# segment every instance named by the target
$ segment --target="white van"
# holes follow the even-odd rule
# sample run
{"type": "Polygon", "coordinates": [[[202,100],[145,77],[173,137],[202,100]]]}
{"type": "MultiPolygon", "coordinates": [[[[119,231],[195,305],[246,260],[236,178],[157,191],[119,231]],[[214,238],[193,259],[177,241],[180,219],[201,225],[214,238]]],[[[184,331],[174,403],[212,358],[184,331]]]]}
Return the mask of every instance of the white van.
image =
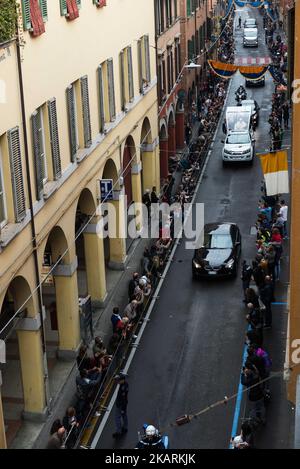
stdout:
{"type": "Polygon", "coordinates": [[[243,46],[246,47],[258,47],[258,32],[257,28],[245,28],[243,32],[243,46]]]}
{"type": "Polygon", "coordinates": [[[227,108],[226,113],[226,121],[227,133],[226,138],[223,142],[224,144],[222,154],[223,166],[230,162],[247,162],[252,163],[255,152],[255,141],[253,137],[253,134],[250,128],[250,120],[252,111],[251,106],[232,106],[227,108]]]}

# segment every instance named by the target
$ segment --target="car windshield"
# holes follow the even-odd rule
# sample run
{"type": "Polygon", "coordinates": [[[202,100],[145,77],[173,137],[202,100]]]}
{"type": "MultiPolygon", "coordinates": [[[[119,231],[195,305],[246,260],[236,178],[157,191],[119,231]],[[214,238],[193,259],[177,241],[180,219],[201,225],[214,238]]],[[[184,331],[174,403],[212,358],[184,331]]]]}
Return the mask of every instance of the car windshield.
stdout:
{"type": "Polygon", "coordinates": [[[250,143],[250,139],[249,134],[242,134],[244,133],[238,134],[232,134],[227,137],[226,143],[231,144],[245,144],[250,143]]]}
{"type": "Polygon", "coordinates": [[[246,25],[253,24],[251,25],[256,24],[256,20],[254,19],[246,19],[245,22],[246,25]]]}
{"type": "Polygon", "coordinates": [[[250,30],[246,31],[246,36],[249,37],[256,37],[257,35],[257,31],[253,31],[250,30]]]}
{"type": "Polygon", "coordinates": [[[230,234],[212,234],[206,233],[204,239],[204,244],[206,248],[213,249],[230,249],[233,247],[232,244],[232,240],[230,234]]]}

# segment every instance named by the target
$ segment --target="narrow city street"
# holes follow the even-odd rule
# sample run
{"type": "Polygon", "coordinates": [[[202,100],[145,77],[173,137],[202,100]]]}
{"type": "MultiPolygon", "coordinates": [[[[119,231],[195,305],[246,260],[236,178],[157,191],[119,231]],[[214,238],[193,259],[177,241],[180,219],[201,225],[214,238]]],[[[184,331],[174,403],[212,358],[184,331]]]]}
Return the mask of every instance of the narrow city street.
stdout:
{"type": "MultiPolygon", "coordinates": [[[[170,448],[228,448],[232,429],[236,399],[207,412],[183,427],[170,427],[177,417],[198,412],[214,402],[236,393],[238,389],[247,324],[245,319],[246,311],[243,303],[240,275],[234,280],[224,280],[208,282],[193,281],[191,266],[193,251],[186,249],[183,239],[178,248],[141,341],[129,370],[129,402],[128,406],[129,432],[117,442],[111,436],[115,430],[113,409],[97,444],[97,448],[134,448],[138,438],[137,433],[145,422],[154,424],[170,437],[170,448]]],[[[214,146],[195,201],[205,203],[205,223],[228,221],[237,223],[242,233],[242,254],[240,262],[244,259],[251,261],[255,254],[255,233],[251,227],[255,224],[262,177],[259,157],[255,158],[253,166],[232,165],[223,169],[221,155],[223,134],[220,124],[214,146]]],[[[267,410],[267,423],[257,436],[256,446],[262,448],[289,448],[293,444],[289,441],[292,410],[286,400],[285,384],[280,376],[271,380],[272,401],[267,410]]],[[[274,328],[265,332],[265,348],[270,351],[273,361],[273,371],[282,370],[284,362],[287,320],[285,304],[273,305],[274,328]]],[[[256,152],[269,150],[269,125],[267,121],[270,112],[273,81],[267,73],[265,88],[247,88],[248,98],[256,99],[260,107],[260,123],[256,132],[256,152]]],[[[240,14],[243,20],[247,17],[256,17],[259,29],[259,47],[255,49],[244,49],[242,45],[242,30],[235,29],[236,57],[268,57],[268,51],[265,44],[262,17],[256,9],[245,8],[236,12],[235,23],[240,14]]],[[[276,302],[285,303],[287,298],[288,252],[288,241],[285,241],[281,278],[276,287],[276,302]]],[[[235,105],[234,92],[245,80],[237,73],[231,82],[227,105],[235,105]]],[[[245,393],[240,412],[238,429],[245,411],[245,393]]],[[[284,138],[290,137],[286,132],[284,138]]]]}

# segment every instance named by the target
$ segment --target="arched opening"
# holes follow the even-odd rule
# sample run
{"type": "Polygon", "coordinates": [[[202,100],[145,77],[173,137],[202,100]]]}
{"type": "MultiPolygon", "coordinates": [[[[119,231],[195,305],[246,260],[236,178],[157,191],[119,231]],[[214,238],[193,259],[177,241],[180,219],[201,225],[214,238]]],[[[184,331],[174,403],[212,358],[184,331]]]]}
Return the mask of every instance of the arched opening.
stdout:
{"type": "Polygon", "coordinates": [[[0,330],[4,329],[1,334],[0,338],[6,342],[6,363],[0,365],[3,382],[1,388],[2,401],[7,444],[8,448],[14,439],[22,424],[22,413],[24,410],[24,397],[19,345],[17,331],[20,318],[34,315],[34,307],[32,297],[27,301],[16,318],[12,320],[8,326],[4,328],[7,323],[31,295],[31,290],[26,280],[23,277],[19,276],[12,280],[6,292],[2,305],[0,315],[0,330]]]}
{"type": "Polygon", "coordinates": [[[141,173],[142,193],[144,194],[147,188],[151,190],[150,184],[149,186],[149,181],[155,181],[155,167],[153,168],[152,162],[147,160],[150,159],[149,155],[150,151],[154,150],[150,150],[146,147],[152,143],[152,135],[150,123],[148,118],[146,117],[143,122],[141,134],[141,155],[142,169],[141,173]]]}
{"type": "MultiPolygon", "coordinates": [[[[137,154],[135,144],[132,136],[128,136],[125,145],[123,155],[123,166],[122,166],[124,185],[125,193],[127,205],[127,212],[131,204],[135,202],[134,198],[134,191],[136,188],[136,184],[133,188],[133,174],[138,176],[140,179],[140,170],[137,163],[137,154]]],[[[134,236],[126,236],[126,252],[128,252],[131,245],[134,240],[134,236]]],[[[127,216],[127,222],[133,226],[132,220],[135,218],[135,215],[129,214],[127,216]]]]}
{"type": "MultiPolygon", "coordinates": [[[[119,189],[118,178],[118,174],[116,166],[112,159],[108,159],[106,162],[103,170],[102,179],[108,179],[112,180],[114,191],[118,191],[119,189]]],[[[104,254],[106,271],[107,283],[109,283],[109,264],[111,260],[111,244],[109,236],[105,236],[103,240],[104,250],[104,254]]],[[[108,233],[109,223],[109,212],[105,210],[104,214],[108,221],[104,228],[108,233]]]]}
{"type": "Polygon", "coordinates": [[[174,112],[173,108],[171,108],[168,121],[168,172],[172,172],[171,168],[170,167],[170,163],[172,162],[172,158],[174,158],[176,154],[176,140],[175,123],[175,119],[174,112]]]}
{"type": "Polygon", "coordinates": [[[160,175],[161,181],[163,181],[167,178],[168,174],[168,135],[166,126],[165,122],[162,122],[161,124],[159,136],[160,146],[160,175]]]}
{"type": "Polygon", "coordinates": [[[54,264],[63,265],[70,263],[70,254],[68,250],[68,243],[63,229],[56,225],[51,231],[49,235],[44,249],[42,271],[42,300],[45,312],[45,320],[44,325],[47,354],[47,358],[49,378],[49,392],[51,397],[56,395],[61,384],[56,378],[58,373],[62,374],[64,364],[60,363],[58,352],[60,348],[63,333],[62,326],[59,320],[59,297],[63,296],[63,292],[57,289],[57,279],[54,274],[53,268],[54,264]],[[47,274],[51,271],[50,275],[47,274]]]}

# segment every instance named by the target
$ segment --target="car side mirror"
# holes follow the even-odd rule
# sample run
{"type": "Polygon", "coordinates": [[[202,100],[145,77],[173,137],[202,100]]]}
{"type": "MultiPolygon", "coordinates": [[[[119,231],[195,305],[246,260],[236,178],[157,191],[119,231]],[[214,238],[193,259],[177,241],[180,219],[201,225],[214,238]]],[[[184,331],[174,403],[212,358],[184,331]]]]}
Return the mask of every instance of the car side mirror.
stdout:
{"type": "Polygon", "coordinates": [[[235,243],[235,246],[239,246],[241,243],[242,242],[238,241],[235,243]]]}
{"type": "Polygon", "coordinates": [[[256,139],[252,139],[252,142],[256,142],[256,139]]]}
{"type": "Polygon", "coordinates": [[[225,140],[221,140],[221,143],[225,143],[225,140]]]}

